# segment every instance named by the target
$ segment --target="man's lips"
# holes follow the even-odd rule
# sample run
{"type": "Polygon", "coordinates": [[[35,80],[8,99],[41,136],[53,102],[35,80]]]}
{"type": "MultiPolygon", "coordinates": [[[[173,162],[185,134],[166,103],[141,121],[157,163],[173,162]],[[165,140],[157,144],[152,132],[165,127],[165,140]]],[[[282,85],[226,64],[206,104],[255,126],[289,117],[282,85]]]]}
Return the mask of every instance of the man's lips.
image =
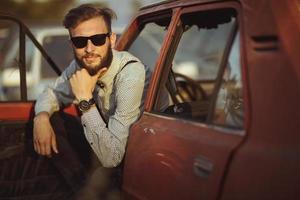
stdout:
{"type": "Polygon", "coordinates": [[[83,57],[83,59],[89,62],[93,61],[99,57],[100,56],[94,55],[87,55],[83,57]]]}

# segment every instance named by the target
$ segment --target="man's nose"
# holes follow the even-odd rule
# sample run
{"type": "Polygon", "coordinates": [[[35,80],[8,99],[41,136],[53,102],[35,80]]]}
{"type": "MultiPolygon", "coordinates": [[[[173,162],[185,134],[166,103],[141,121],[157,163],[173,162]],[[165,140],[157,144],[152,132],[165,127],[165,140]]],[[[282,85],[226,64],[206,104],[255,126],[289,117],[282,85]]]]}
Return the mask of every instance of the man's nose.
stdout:
{"type": "Polygon", "coordinates": [[[92,40],[88,39],[87,44],[85,50],[87,52],[93,52],[95,48],[95,45],[90,41],[92,40]]]}

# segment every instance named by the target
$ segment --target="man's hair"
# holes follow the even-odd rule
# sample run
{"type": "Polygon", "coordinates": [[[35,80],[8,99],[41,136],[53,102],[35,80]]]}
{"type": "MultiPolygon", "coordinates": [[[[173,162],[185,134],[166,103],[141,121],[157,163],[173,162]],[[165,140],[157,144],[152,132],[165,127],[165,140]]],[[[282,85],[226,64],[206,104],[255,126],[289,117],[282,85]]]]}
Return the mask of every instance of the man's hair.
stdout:
{"type": "Polygon", "coordinates": [[[91,19],[95,17],[103,17],[109,32],[111,32],[111,23],[112,19],[116,19],[117,17],[115,13],[112,9],[104,7],[100,8],[98,8],[91,4],[84,4],[70,10],[66,15],[64,19],[63,24],[67,29],[71,28],[75,28],[82,22],[91,19]]]}

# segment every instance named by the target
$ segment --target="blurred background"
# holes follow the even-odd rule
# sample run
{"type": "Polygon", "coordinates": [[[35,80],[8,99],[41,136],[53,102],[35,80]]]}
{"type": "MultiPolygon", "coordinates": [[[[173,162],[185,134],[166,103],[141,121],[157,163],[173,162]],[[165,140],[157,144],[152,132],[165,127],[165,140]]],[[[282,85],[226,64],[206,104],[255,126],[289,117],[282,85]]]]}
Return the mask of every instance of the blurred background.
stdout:
{"type": "MultiPolygon", "coordinates": [[[[37,40],[62,72],[67,67],[73,58],[73,52],[69,40],[69,36],[67,31],[62,24],[63,19],[68,10],[81,4],[90,3],[100,6],[104,6],[112,8],[117,13],[117,19],[112,22],[112,29],[119,36],[123,31],[127,25],[141,7],[147,5],[159,2],[155,0],[66,0],[2,0],[0,6],[0,15],[7,15],[16,17],[26,24],[37,40]]],[[[20,80],[19,69],[20,63],[19,59],[20,47],[20,29],[17,23],[0,17],[0,101],[16,101],[20,100],[20,80]]],[[[26,34],[25,52],[26,56],[26,72],[27,92],[29,100],[35,100],[45,87],[45,86],[54,81],[57,75],[53,69],[43,57],[30,38],[26,34]]]]}
{"type": "Polygon", "coordinates": [[[115,23],[123,25],[128,23],[131,18],[137,11],[140,7],[160,1],[160,0],[103,0],[41,0],[5,0],[1,1],[0,8],[0,12],[5,13],[19,17],[27,23],[56,23],[61,24],[63,17],[70,8],[77,6],[84,3],[92,3],[101,6],[107,6],[113,9],[117,13],[118,17],[117,21],[115,23]]]}

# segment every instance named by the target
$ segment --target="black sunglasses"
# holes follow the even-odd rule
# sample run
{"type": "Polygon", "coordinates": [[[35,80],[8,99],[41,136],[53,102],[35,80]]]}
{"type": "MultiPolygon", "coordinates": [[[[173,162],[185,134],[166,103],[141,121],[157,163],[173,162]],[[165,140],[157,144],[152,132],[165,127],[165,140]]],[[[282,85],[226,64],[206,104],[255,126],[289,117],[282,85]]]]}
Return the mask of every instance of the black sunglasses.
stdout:
{"type": "Polygon", "coordinates": [[[87,37],[81,36],[75,37],[71,37],[71,40],[73,44],[76,48],[82,48],[86,47],[88,40],[91,40],[92,44],[96,46],[100,46],[104,45],[106,41],[106,37],[109,37],[111,33],[106,33],[104,34],[98,34],[87,37]]]}

